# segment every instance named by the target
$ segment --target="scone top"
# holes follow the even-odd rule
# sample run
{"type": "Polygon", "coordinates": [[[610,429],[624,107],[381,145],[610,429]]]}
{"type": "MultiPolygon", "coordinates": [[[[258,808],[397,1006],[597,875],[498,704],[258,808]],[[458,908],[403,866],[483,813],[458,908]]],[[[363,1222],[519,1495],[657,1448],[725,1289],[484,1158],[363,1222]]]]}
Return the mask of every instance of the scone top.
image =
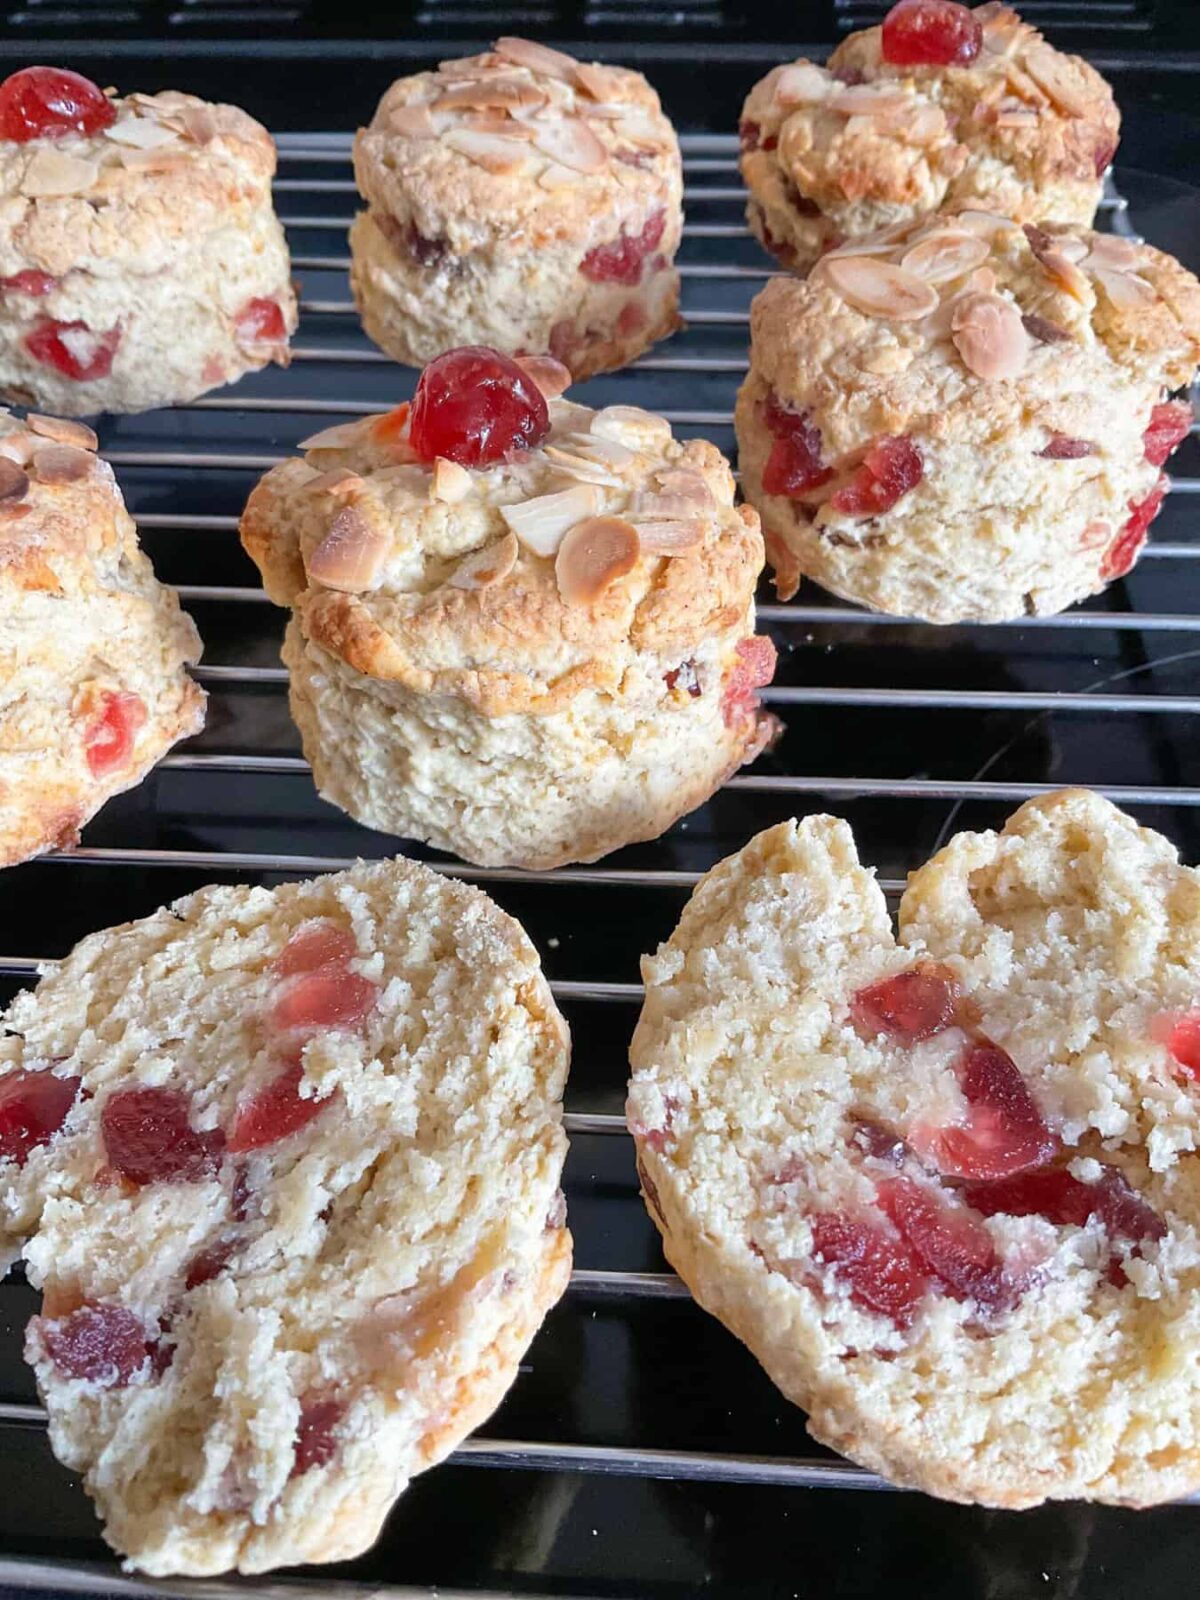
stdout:
{"type": "Polygon", "coordinates": [[[580,62],[561,52],[519,38],[501,38],[487,54],[442,63],[438,70],[398,80],[385,94],[369,127],[358,132],[354,167],[361,192],[375,209],[412,228],[416,241],[464,251],[507,239],[524,249],[559,240],[586,238],[596,223],[607,238],[615,220],[640,223],[652,213],[646,249],[673,252],[682,183],[678,141],[649,82],[635,71],[580,62]]]}
{"type": "Polygon", "coordinates": [[[560,397],[570,375],[552,358],[530,358],[523,366],[493,351],[470,349],[447,353],[425,369],[411,407],[328,430],[306,441],[307,456],[274,468],[251,495],[241,533],[274,601],[296,607],[307,635],[359,671],[416,689],[458,692],[489,715],[518,710],[554,711],[585,688],[618,686],[632,662],[660,657],[669,669],[706,642],[733,653],[748,632],[762,548],[756,514],[733,505],[733,480],[724,457],[707,441],[676,442],[665,419],[634,407],[614,406],[595,411],[560,397]]]}

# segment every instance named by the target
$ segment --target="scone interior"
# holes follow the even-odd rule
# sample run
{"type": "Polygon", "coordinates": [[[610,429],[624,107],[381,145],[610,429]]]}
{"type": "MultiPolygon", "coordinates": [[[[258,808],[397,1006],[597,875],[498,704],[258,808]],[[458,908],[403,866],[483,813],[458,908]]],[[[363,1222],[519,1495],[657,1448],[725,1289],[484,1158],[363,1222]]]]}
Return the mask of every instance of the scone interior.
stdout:
{"type": "Polygon", "coordinates": [[[761,243],[793,270],[806,271],[825,251],[852,239],[938,211],[976,207],[1037,223],[1047,218],[1090,227],[1101,196],[1103,175],[1117,148],[1120,119],[1109,85],[1086,61],[1058,51],[1008,6],[989,4],[973,9],[939,0],[932,5],[901,0],[881,26],[848,35],[822,67],[803,59],[775,68],[751,91],[740,116],[741,169],[751,195],[746,218],[761,243]]]}
{"type": "Polygon", "coordinates": [[[1171,845],[1089,791],[1064,791],[1024,805],[1000,833],[961,834],[908,879],[895,938],[883,896],[841,821],[819,815],[771,828],[702,879],[673,937],[642,965],[648,993],[633,1045],[629,1111],[647,1201],[670,1259],[703,1304],[745,1340],[789,1398],[808,1409],[812,1434],[896,1481],[951,1499],[1015,1508],[1058,1497],[1150,1505],[1196,1489],[1200,1475],[1195,1349],[1200,1308],[1197,1141],[1200,1136],[1200,873],[1181,866],[1171,845]]]}
{"type": "Polygon", "coordinates": [[[489,52],[394,82],[355,144],[355,174],[367,206],[351,228],[351,284],[368,334],[396,359],[419,366],[455,346],[480,343],[514,354],[554,354],[579,379],[624,365],[678,327],[679,276],[673,265],[682,230],[682,168],[678,141],[653,89],[639,72],[587,63],[527,40],[503,37],[489,52]]]}
{"type": "Polygon", "coordinates": [[[347,1558],[367,1548],[406,1480],[446,1454],[499,1403],[541,1318],[565,1288],[571,1247],[558,1186],[565,1150],[560,1103],[568,1056],[567,1033],[524,932],[481,894],[411,864],[387,862],[273,890],[213,886],[143,921],[91,936],[9,1009],[0,1054],[0,1156],[4,1157],[3,1242],[9,1258],[22,1253],[44,1301],[26,1337],[59,1460],[82,1475],[116,1549],[149,1574],[200,1574],[347,1558]]]}
{"type": "Polygon", "coordinates": [[[71,415],[137,411],[185,401],[273,361],[284,362],[298,316],[286,243],[271,200],[276,148],[266,130],[243,111],[173,91],[116,97],[75,74],[34,66],[0,83],[0,189],[6,200],[0,228],[0,391],[6,399],[71,415]],[[37,104],[33,122],[18,110],[37,104]],[[70,106],[85,108],[69,119],[70,106]]]}
{"type": "Polygon", "coordinates": [[[760,751],[777,729],[755,692],[774,671],[774,647],[754,634],[753,592],[763,556],[756,515],[733,504],[733,480],[723,456],[705,440],[676,441],[663,418],[627,405],[592,410],[561,396],[570,374],[553,359],[517,364],[494,351],[450,352],[425,370],[412,407],[327,431],[306,441],[306,456],[273,469],[252,492],[241,535],[273,599],[293,609],[285,644],[293,711],[320,792],[369,826],[422,839],[482,864],[543,868],[597,857],[629,841],[656,836],[760,751]]]}
{"type": "Polygon", "coordinates": [[[185,670],[201,656],[200,638],[173,591],[155,579],[108,463],[96,456],[96,434],[79,422],[31,414],[23,421],[0,408],[0,816],[0,867],[78,841],[80,829],[111,796],[137,784],[173,744],[203,727],[205,695],[185,670]]]}
{"type": "Polygon", "coordinates": [[[1200,283],[1172,257],[1130,239],[1054,224],[1021,226],[990,213],[966,211],[889,230],[827,253],[805,283],[787,277],[768,284],[751,307],[751,369],[737,401],[736,419],[744,493],[759,510],[780,595],[790,597],[803,575],[876,610],[938,622],[994,621],[1059,611],[1131,570],[1169,485],[1161,467],[1192,425],[1190,407],[1166,396],[1191,382],[1200,356],[1200,283]]]}

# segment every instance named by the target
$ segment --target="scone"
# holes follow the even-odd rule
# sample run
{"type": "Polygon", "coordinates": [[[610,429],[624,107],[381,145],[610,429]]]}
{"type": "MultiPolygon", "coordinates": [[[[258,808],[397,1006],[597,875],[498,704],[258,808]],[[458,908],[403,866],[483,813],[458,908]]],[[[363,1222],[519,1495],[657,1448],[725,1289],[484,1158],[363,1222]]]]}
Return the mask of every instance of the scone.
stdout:
{"type": "Polygon", "coordinates": [[[786,1395],[808,1410],[812,1435],[895,1481],[946,1498],[1012,1508],[1063,1498],[1147,1506],[1200,1488],[1200,1155],[1200,872],[1180,866],[1173,846],[1093,794],[1076,789],[1028,802],[999,833],[961,834],[909,878],[895,939],[883,896],[841,820],[817,815],[771,828],[703,878],[671,939],[642,964],[648,994],[633,1045],[629,1112],[646,1196],[669,1258],[702,1304],[745,1341],[786,1395]]]}
{"type": "Polygon", "coordinates": [[[774,69],[750,92],[740,119],[742,173],[751,196],[746,217],[758,240],[788,266],[802,272],[837,244],[944,209],[980,208],[1032,222],[1049,218],[1090,227],[1101,195],[1103,175],[1117,148],[1120,120],[1109,85],[1084,60],[1058,52],[1006,5],[988,4],[973,9],[944,0],[901,0],[879,26],[849,35],[823,68],[803,59],[774,69]]]}
{"type": "Polygon", "coordinates": [[[549,357],[522,366],[492,350],[467,348],[440,356],[421,375],[412,406],[326,431],[304,442],[305,456],[273,468],[250,495],[240,532],[273,601],[292,609],[282,654],[290,672],[291,706],[319,792],[368,826],[429,842],[475,863],[543,868],[596,858],[627,842],[656,837],[762,749],[777,727],[754,693],[772,677],[776,653],[769,639],[756,637],[753,595],[763,555],[756,513],[735,506],[727,461],[706,441],[677,442],[664,419],[633,407],[586,408],[559,397],[570,375],[549,357]]]}
{"type": "Polygon", "coordinates": [[[876,610],[943,623],[998,620],[1057,612],[1131,570],[1168,486],[1162,464],[1190,429],[1191,408],[1165,395],[1192,382],[1200,352],[1200,283],[1173,258],[1127,239],[1051,224],[1018,226],[987,213],[965,212],[883,233],[827,254],[808,280],[774,279],[753,303],[751,368],[737,400],[736,423],[744,492],[760,513],[780,597],[792,596],[802,575],[876,610]]]}
{"type": "Polygon", "coordinates": [[[95,455],[97,438],[85,424],[32,414],[23,422],[0,411],[0,867],[77,843],[80,829],[111,796],[136,785],[175,742],[201,730],[206,697],[185,671],[201,654],[200,638],[173,591],[156,581],[109,465],[95,455]]]}
{"type": "Polygon", "coordinates": [[[270,197],[276,150],[266,130],[240,110],[171,91],[118,98],[72,72],[31,66],[0,83],[0,393],[5,398],[71,415],[137,411],[186,401],[272,361],[284,363],[297,316],[288,252],[270,197]]]}
{"type": "Polygon", "coordinates": [[[634,71],[585,63],[523,39],[501,38],[490,52],[396,81],[384,96],[369,127],[357,133],[354,160],[358,188],[368,205],[351,227],[351,284],[368,335],[396,360],[419,366],[457,345],[482,344],[513,354],[552,354],[568,366],[576,380],[626,364],[678,327],[679,278],[673,263],[681,238],[681,161],[677,138],[646,78],[634,71]]]}
{"type": "Polygon", "coordinates": [[[565,1152],[561,1105],[569,1038],[525,933],[480,892],[413,864],[391,860],[280,888],[209,887],[142,921],[91,935],[7,1010],[0,1050],[0,1250],[23,1257],[44,1304],[25,1334],[57,1457],[82,1478],[127,1565],[154,1575],[262,1571],[287,1563],[348,1559],[368,1547],[409,1478],[446,1456],[500,1402],[541,1319],[566,1286],[572,1250],[559,1183],[565,1152]]]}

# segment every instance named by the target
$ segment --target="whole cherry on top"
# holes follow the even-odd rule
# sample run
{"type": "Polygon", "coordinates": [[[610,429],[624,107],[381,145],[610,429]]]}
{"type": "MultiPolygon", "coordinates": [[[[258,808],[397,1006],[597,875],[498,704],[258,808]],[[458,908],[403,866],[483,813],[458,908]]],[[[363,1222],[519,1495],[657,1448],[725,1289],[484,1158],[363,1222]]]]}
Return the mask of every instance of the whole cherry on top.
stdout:
{"type": "Polygon", "coordinates": [[[886,15],[882,25],[882,56],[888,64],[904,66],[967,66],[978,56],[982,43],[982,26],[966,6],[951,0],[900,0],[886,15]]]}
{"type": "Polygon", "coordinates": [[[69,70],[42,66],[32,66],[12,74],[0,84],[0,138],[23,143],[39,138],[56,138],[72,133],[93,134],[101,131],[115,122],[116,112],[110,99],[88,78],[69,70]]]}
{"type": "Polygon", "coordinates": [[[511,451],[535,448],[548,434],[550,425],[546,399],[532,378],[511,357],[484,346],[466,346],[446,352],[426,365],[418,382],[410,410],[410,444],[419,458],[430,463],[440,456],[470,469],[500,463],[511,451]]]}

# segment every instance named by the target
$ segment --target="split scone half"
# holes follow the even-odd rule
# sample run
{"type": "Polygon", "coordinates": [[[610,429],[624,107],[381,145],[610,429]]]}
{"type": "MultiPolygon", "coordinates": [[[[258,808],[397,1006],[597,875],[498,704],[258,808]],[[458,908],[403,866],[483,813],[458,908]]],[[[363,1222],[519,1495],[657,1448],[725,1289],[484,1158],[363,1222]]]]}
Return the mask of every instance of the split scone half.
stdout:
{"type": "Polygon", "coordinates": [[[808,1411],[812,1435],[898,1483],[951,1499],[1013,1509],[1061,1498],[1149,1506],[1200,1487],[1200,1242],[1200,872],[1180,866],[1172,845],[1091,792],[1068,789],[1025,804],[999,833],[960,834],[908,879],[895,938],[883,896],[841,820],[818,815],[772,827],[703,878],[671,939],[643,963],[647,999],[633,1042],[629,1112],[645,1197],[671,1261],[702,1305],[747,1343],[785,1394],[808,1411]]]}
{"type": "Polygon", "coordinates": [[[726,459],[706,440],[676,441],[665,419],[629,405],[592,410],[561,397],[570,374],[551,358],[517,362],[478,346],[447,353],[424,370],[411,406],[324,431],[304,442],[305,455],[272,468],[252,493],[241,523],[242,542],[261,570],[269,597],[292,610],[282,654],[290,674],[291,707],[320,793],[371,828],[423,840],[477,863],[541,868],[594,859],[630,841],[657,837],[764,747],[778,726],[757,704],[776,662],[771,640],[755,636],[754,591],[763,556],[756,514],[733,504],[734,483],[726,459]]]}
{"type": "Polygon", "coordinates": [[[975,207],[1038,223],[1047,218],[1090,227],[1101,197],[1104,173],[1117,148],[1120,120],[1109,84],[1085,60],[1058,51],[1007,5],[987,4],[972,9],[948,0],[901,0],[880,25],[848,35],[822,67],[804,58],[775,68],[749,93],[739,122],[742,173],[750,194],[746,220],[762,245],[795,271],[806,272],[825,251],[879,230],[944,211],[975,207]]]}
{"type": "Polygon", "coordinates": [[[566,1285],[571,1254],[559,1181],[565,1153],[560,1104],[568,1058],[568,1035],[525,933],[480,892],[399,860],[274,889],[211,886],[142,921],[91,935],[7,1010],[0,1048],[0,1250],[22,1256],[44,1305],[27,1329],[25,1349],[49,1413],[52,1448],[95,1499],[109,1541],[134,1568],[155,1575],[261,1571],[289,1563],[348,1559],[368,1547],[409,1478],[446,1456],[500,1402],[535,1331],[566,1285]]]}
{"type": "Polygon", "coordinates": [[[85,424],[31,413],[25,420],[0,413],[0,867],[79,842],[79,830],[110,797],[137,784],[174,743],[202,729],[206,696],[185,670],[201,656],[200,638],[173,591],[156,580],[108,463],[96,456],[97,437],[85,424]]]}
{"type": "Polygon", "coordinates": [[[484,344],[512,354],[552,354],[569,367],[575,380],[624,366],[679,326],[679,275],[673,264],[682,232],[682,167],[678,140],[653,88],[638,71],[586,63],[532,41],[509,37],[480,56],[443,62],[437,70],[399,79],[386,91],[369,126],[358,131],[354,154],[356,181],[368,208],[358,214],[350,233],[352,288],[368,335],[395,359],[418,367],[457,345],[484,344]]]}

